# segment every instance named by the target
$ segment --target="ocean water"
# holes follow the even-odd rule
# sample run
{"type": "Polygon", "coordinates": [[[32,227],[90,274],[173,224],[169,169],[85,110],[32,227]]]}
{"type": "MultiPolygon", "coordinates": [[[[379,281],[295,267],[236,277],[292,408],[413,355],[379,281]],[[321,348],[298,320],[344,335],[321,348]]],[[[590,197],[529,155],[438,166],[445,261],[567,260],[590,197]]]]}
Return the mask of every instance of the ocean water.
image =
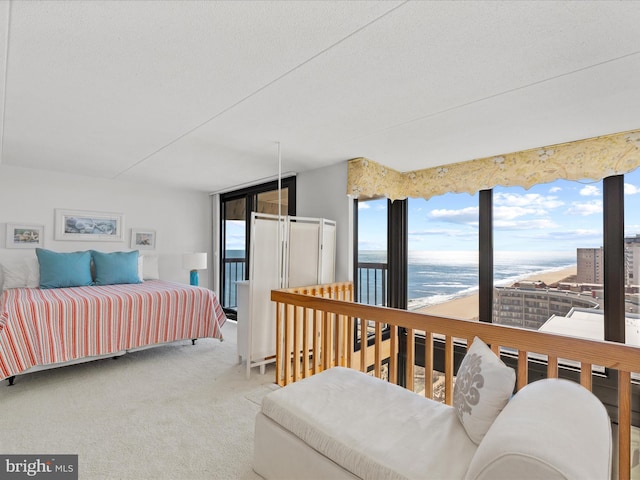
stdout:
{"type": "MultiPolygon", "coordinates": [[[[446,302],[478,292],[478,252],[454,251],[414,251],[409,253],[408,272],[408,286],[409,310],[446,302]]],[[[529,277],[536,273],[546,273],[560,270],[576,264],[576,252],[494,252],[494,273],[495,285],[500,286],[510,285],[516,281],[529,277]]],[[[386,258],[385,252],[377,251],[360,251],[359,262],[384,262],[386,258]]]]}
{"type": "MultiPolygon", "coordinates": [[[[478,291],[478,252],[458,251],[413,251],[409,253],[408,272],[408,286],[409,310],[446,302],[458,298],[473,294],[478,291]]],[[[546,273],[560,270],[576,264],[576,252],[494,252],[494,277],[496,286],[505,286],[538,273],[546,273]]],[[[235,305],[235,289],[230,287],[239,275],[243,279],[244,271],[232,271],[233,264],[229,264],[226,272],[227,286],[230,297],[224,300],[230,305],[235,305]]],[[[386,251],[359,251],[359,262],[386,263],[386,251]]],[[[244,250],[227,250],[227,258],[244,258],[244,250]]],[[[370,300],[378,299],[377,304],[383,296],[379,285],[376,293],[372,287],[369,293],[370,300]]],[[[366,292],[360,292],[360,298],[365,302],[366,292]]]]}

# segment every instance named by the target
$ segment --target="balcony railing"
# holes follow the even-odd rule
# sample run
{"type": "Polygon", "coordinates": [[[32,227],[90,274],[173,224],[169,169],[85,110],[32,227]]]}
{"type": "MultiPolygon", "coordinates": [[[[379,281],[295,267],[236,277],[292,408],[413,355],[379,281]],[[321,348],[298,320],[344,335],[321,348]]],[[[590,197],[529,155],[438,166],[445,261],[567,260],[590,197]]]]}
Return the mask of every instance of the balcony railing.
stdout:
{"type": "MultiPolygon", "coordinates": [[[[640,374],[640,348],[611,342],[576,338],[480,322],[458,320],[395,309],[365,305],[353,302],[350,283],[331,284],[271,291],[271,300],[276,302],[276,383],[283,386],[338,365],[373,373],[377,377],[382,377],[385,364],[388,368],[388,381],[397,384],[402,376],[405,380],[405,387],[413,391],[414,367],[416,359],[416,331],[424,341],[424,364],[426,372],[434,371],[435,353],[440,344],[444,344],[444,395],[446,404],[451,405],[453,400],[454,354],[456,348],[464,348],[477,336],[485,341],[497,355],[505,356],[507,352],[517,374],[517,391],[528,384],[530,370],[544,358],[545,377],[557,379],[566,368],[559,365],[571,361],[572,378],[591,391],[593,386],[592,366],[605,366],[609,375],[617,375],[617,381],[610,394],[617,406],[613,420],[618,424],[617,441],[618,474],[620,479],[631,478],[631,452],[632,388],[631,373],[640,374]],[[361,337],[373,335],[373,345],[356,351],[352,334],[357,318],[366,319],[359,327],[374,322],[373,332],[360,331],[361,337]],[[382,325],[390,325],[390,335],[385,340],[382,325]],[[400,347],[401,340],[405,346],[402,354],[400,347]]],[[[426,382],[423,395],[433,399],[434,393],[431,382],[426,382]]]]}
{"type": "Polygon", "coordinates": [[[237,308],[237,287],[236,282],[245,280],[245,274],[246,262],[245,258],[224,258],[224,297],[222,306],[226,308],[237,308]]]}
{"type": "Polygon", "coordinates": [[[357,297],[359,302],[370,305],[387,306],[387,284],[388,268],[387,263],[369,262],[358,262],[358,280],[357,297]]]}
{"type": "MultiPolygon", "coordinates": [[[[387,302],[387,289],[388,267],[386,263],[372,262],[358,262],[358,298],[361,303],[372,305],[386,306],[387,302]]],[[[237,289],[236,282],[245,280],[246,259],[242,258],[224,258],[224,277],[225,281],[224,290],[223,307],[228,308],[237,308],[237,289]]]]}

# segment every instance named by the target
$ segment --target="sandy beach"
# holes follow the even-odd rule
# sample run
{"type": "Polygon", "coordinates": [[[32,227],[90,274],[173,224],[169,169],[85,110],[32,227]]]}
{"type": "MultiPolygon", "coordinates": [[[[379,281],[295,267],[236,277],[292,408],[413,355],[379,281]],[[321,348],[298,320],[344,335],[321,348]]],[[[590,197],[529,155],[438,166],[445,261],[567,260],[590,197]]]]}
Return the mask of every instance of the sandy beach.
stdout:
{"type": "MultiPolygon", "coordinates": [[[[479,294],[474,294],[440,304],[421,308],[414,311],[419,313],[463,319],[474,320],[478,320],[478,310],[479,294]]],[[[548,285],[552,285],[576,274],[577,267],[573,266],[560,270],[541,274],[538,273],[521,281],[528,281],[530,282],[541,281],[548,285]]]]}

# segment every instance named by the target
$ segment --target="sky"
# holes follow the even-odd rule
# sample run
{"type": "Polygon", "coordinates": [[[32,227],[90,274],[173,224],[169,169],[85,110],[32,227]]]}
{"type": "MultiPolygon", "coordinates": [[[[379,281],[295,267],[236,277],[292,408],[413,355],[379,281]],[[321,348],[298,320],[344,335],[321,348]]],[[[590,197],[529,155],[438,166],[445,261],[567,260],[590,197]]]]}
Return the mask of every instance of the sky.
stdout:
{"type": "MultiPolygon", "coordinates": [[[[518,187],[496,187],[493,194],[494,222],[494,251],[542,251],[575,252],[576,248],[594,248],[602,246],[602,181],[559,181],[535,186],[528,190],[518,187]]],[[[427,200],[421,199],[409,199],[409,251],[472,251],[478,248],[478,195],[458,194],[447,194],[427,200]]],[[[359,250],[386,250],[386,199],[359,203],[359,250]]],[[[625,236],[640,234],[640,169],[625,175],[625,236]]]]}

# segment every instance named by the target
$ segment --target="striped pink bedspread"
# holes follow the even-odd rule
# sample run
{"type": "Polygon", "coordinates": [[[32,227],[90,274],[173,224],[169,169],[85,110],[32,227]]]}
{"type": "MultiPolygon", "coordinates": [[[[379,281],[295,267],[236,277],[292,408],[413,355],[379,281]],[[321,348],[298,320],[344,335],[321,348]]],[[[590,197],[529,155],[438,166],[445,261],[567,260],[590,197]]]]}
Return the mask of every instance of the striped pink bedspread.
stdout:
{"type": "Polygon", "coordinates": [[[49,289],[28,288],[12,289],[3,292],[0,309],[0,379],[16,375],[36,365],[44,365],[117,352],[133,348],[178,340],[208,337],[222,339],[221,328],[227,319],[214,293],[208,289],[157,280],[136,284],[49,289]]]}

